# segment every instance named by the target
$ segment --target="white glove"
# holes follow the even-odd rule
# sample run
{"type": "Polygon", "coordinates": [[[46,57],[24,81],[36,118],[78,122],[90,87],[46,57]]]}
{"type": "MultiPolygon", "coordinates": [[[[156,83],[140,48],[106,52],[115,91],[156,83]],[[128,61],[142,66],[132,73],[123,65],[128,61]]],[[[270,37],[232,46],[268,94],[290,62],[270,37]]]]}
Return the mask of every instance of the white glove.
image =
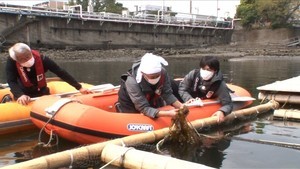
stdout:
{"type": "Polygon", "coordinates": [[[192,99],[191,99],[184,104],[185,105],[189,107],[194,106],[201,106],[202,108],[203,104],[203,103],[201,99],[197,97],[198,98],[192,99]]]}

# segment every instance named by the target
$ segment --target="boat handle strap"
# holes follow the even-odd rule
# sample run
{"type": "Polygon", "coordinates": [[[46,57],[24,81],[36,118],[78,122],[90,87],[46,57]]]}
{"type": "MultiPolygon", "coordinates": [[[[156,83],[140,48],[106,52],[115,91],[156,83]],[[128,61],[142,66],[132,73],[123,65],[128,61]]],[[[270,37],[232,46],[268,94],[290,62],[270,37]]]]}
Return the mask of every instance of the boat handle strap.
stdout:
{"type": "Polygon", "coordinates": [[[48,107],[45,109],[46,115],[51,117],[54,116],[57,111],[59,111],[60,108],[69,103],[73,101],[75,101],[75,100],[68,98],[64,98],[60,99],[54,103],[54,104],[49,107],[48,107]]]}

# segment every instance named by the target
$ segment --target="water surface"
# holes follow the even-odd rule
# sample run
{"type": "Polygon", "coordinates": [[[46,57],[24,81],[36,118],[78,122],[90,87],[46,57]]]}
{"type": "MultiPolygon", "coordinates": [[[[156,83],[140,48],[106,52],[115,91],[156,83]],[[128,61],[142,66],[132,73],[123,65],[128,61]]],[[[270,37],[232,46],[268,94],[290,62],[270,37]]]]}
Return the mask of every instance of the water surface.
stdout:
{"type": "MultiPolygon", "coordinates": [[[[291,144],[300,145],[300,123],[294,122],[284,122],[272,119],[271,112],[269,115],[257,118],[247,123],[242,124],[234,130],[235,136],[230,138],[217,141],[208,139],[205,141],[212,144],[208,147],[204,146],[192,147],[188,148],[184,155],[176,154],[177,149],[173,156],[187,160],[211,166],[217,168],[299,168],[300,150],[280,145],[291,144]],[[283,144],[272,144],[267,141],[270,141],[283,144]]],[[[300,57],[249,57],[245,58],[237,58],[226,60],[221,59],[221,69],[225,77],[227,82],[241,86],[247,89],[256,99],[258,94],[257,87],[280,80],[294,77],[300,74],[299,63],[300,65],[300,57]]],[[[35,147],[38,136],[38,129],[26,132],[0,137],[0,166],[10,165],[24,160],[66,149],[68,149],[70,144],[62,144],[53,149],[39,149],[35,147]]],[[[56,61],[75,77],[78,81],[95,84],[110,83],[118,86],[120,75],[126,72],[131,66],[132,62],[103,62],[99,61],[95,62],[81,62],[63,61],[56,61]]],[[[198,67],[199,59],[168,59],[169,65],[167,68],[170,75],[175,78],[182,77],[192,69],[198,67]]],[[[4,63],[0,63],[1,72],[0,75],[0,81],[5,82],[4,63]]],[[[174,153],[171,149],[164,152],[174,153]]],[[[259,101],[255,101],[253,105],[259,104],[259,101]]],[[[231,133],[226,130],[225,133],[231,133]]],[[[53,76],[50,72],[49,76],[53,76]]]]}

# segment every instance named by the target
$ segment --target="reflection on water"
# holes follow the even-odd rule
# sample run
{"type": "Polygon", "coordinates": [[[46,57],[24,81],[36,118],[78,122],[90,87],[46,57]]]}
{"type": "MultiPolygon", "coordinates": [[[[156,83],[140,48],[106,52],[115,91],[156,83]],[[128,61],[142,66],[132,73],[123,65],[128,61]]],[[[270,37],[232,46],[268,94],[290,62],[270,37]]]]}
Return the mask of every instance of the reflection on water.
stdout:
{"type": "MultiPolygon", "coordinates": [[[[291,122],[285,123],[278,121],[273,121],[271,116],[257,118],[253,121],[236,128],[236,130],[224,130],[222,135],[227,137],[217,139],[205,138],[199,145],[191,147],[173,148],[174,149],[165,147],[164,152],[175,157],[199,163],[218,168],[298,168],[300,154],[299,150],[287,147],[282,147],[269,144],[262,144],[258,142],[248,142],[249,139],[275,141],[285,144],[289,143],[300,144],[300,127],[299,123],[291,122]],[[235,136],[244,139],[236,139],[230,136],[235,136]],[[271,154],[272,152],[272,160],[267,160],[271,154]]],[[[226,81],[246,88],[256,99],[258,92],[255,88],[276,81],[298,76],[300,73],[299,65],[300,61],[300,57],[285,58],[287,57],[258,57],[250,57],[246,58],[238,58],[221,61],[221,69],[224,74],[226,81]]],[[[111,83],[117,86],[120,82],[119,77],[129,69],[132,63],[128,62],[73,62],[59,61],[57,62],[80,81],[94,84],[111,83]]],[[[40,149],[33,146],[37,140],[37,131],[24,135],[2,136],[0,140],[0,166],[4,166],[28,159],[28,153],[35,153],[30,157],[37,157],[41,155],[47,154],[66,149],[69,146],[61,145],[53,149],[40,149]],[[5,147],[12,147],[15,149],[8,149],[5,147]]],[[[198,67],[199,59],[168,59],[169,63],[168,70],[170,75],[175,78],[182,77],[192,69],[198,67]]],[[[5,82],[4,63],[0,63],[0,82],[5,82]]],[[[254,104],[260,104],[257,100],[254,104]]]]}

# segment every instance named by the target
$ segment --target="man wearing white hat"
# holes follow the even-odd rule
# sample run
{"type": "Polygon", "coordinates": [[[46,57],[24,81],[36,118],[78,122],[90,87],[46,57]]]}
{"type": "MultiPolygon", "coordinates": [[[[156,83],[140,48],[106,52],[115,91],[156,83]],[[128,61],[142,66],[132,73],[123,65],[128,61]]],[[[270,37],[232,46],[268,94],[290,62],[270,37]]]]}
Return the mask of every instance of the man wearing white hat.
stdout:
{"type": "Polygon", "coordinates": [[[168,64],[166,60],[159,56],[155,55],[151,53],[146,53],[142,58],[140,63],[134,63],[130,72],[124,76],[122,76],[123,82],[119,91],[119,100],[118,100],[120,112],[135,113],[141,112],[141,113],[152,118],[167,116],[174,117],[177,113],[176,109],[165,111],[160,110],[156,108],[158,108],[167,105],[171,105],[178,109],[178,108],[183,107],[183,104],[177,100],[177,99],[173,94],[169,77],[166,71],[162,65],[167,66],[168,64]]]}
{"type": "Polygon", "coordinates": [[[9,50],[9,56],[7,60],[6,67],[6,72],[7,82],[11,90],[11,91],[18,103],[25,105],[29,102],[31,97],[38,97],[44,95],[49,94],[49,89],[46,82],[45,72],[49,70],[71,85],[78,90],[83,94],[90,93],[90,91],[84,88],[68,73],[63,69],[59,67],[56,63],[49,58],[40,54],[37,50],[31,50],[29,46],[23,43],[15,43],[9,50]]]}

